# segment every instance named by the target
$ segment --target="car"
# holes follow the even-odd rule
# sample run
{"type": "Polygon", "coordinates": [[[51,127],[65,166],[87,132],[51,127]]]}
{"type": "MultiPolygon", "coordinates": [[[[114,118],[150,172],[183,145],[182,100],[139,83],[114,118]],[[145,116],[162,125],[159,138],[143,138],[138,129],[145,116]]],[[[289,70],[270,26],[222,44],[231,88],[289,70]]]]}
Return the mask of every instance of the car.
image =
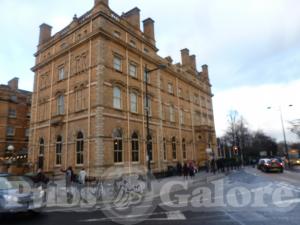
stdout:
{"type": "Polygon", "coordinates": [[[282,173],[284,170],[284,166],[282,161],[276,158],[273,158],[269,159],[260,159],[258,164],[257,167],[259,169],[265,172],[277,171],[282,173]]]}
{"type": "Polygon", "coordinates": [[[18,176],[7,174],[0,174],[0,213],[2,214],[6,213],[21,212],[29,212],[27,211],[36,212],[40,212],[46,205],[46,193],[41,186],[39,187],[35,187],[32,181],[26,177],[22,176],[18,176]]]}
{"type": "Polygon", "coordinates": [[[262,158],[261,160],[260,158],[257,164],[257,168],[258,170],[262,170],[265,164],[268,160],[271,160],[268,158],[262,158]]]}

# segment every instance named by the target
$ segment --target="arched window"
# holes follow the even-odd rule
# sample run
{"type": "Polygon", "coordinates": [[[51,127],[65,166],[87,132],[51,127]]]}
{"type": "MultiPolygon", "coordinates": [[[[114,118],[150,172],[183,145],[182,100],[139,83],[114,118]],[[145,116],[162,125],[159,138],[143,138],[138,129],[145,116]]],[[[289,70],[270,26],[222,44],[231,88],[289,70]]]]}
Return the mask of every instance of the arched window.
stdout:
{"type": "Polygon", "coordinates": [[[184,138],[182,140],[182,149],[183,159],[187,159],[186,148],[186,142],[184,138]]]}
{"type": "Polygon", "coordinates": [[[62,159],[62,138],[59,134],[59,136],[57,136],[56,143],[56,157],[55,164],[57,165],[61,165],[62,159]]]}
{"type": "Polygon", "coordinates": [[[121,89],[118,87],[114,87],[113,90],[113,107],[117,109],[121,109],[121,89]]]}
{"type": "Polygon", "coordinates": [[[115,163],[119,163],[123,162],[123,158],[122,143],[122,134],[121,130],[117,129],[114,133],[113,135],[114,147],[114,161],[115,163]]]}
{"type": "Polygon", "coordinates": [[[44,147],[45,149],[44,140],[43,138],[40,138],[39,145],[39,154],[40,156],[44,156],[44,147]]]}
{"type": "MultiPolygon", "coordinates": [[[[153,149],[152,142],[152,137],[153,136],[149,135],[149,140],[146,146],[147,146],[147,152],[149,148],[149,157],[150,161],[153,161],[153,152],[152,147],[153,149]]],[[[148,155],[148,152],[147,153],[148,155]]]]}
{"type": "Polygon", "coordinates": [[[82,165],[84,162],[84,137],[82,132],[78,132],[77,134],[76,141],[76,164],[78,165],[82,165]]]}
{"type": "Polygon", "coordinates": [[[133,93],[131,93],[130,96],[130,111],[136,113],[137,113],[137,94],[133,93]]]}
{"type": "Polygon", "coordinates": [[[139,160],[139,145],[138,136],[136,132],[135,131],[132,135],[131,139],[132,138],[131,144],[132,142],[132,161],[134,162],[138,162],[139,160]]]}
{"type": "Polygon", "coordinates": [[[167,155],[166,142],[166,138],[163,138],[163,160],[167,161],[165,160],[167,160],[167,155]]]}
{"type": "Polygon", "coordinates": [[[176,148],[176,138],[174,137],[172,137],[172,156],[174,160],[177,159],[176,148]]]}

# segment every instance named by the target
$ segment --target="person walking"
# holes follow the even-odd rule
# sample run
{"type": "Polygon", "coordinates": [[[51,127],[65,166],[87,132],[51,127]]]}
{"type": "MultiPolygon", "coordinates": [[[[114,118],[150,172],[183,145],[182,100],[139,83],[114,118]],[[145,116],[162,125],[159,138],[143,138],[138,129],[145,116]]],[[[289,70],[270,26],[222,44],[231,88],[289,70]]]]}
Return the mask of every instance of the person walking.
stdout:
{"type": "Polygon", "coordinates": [[[79,173],[78,178],[78,189],[80,197],[80,200],[84,200],[82,201],[86,202],[86,197],[85,186],[86,178],[87,174],[84,168],[83,167],[79,173]],[[82,190],[84,190],[85,196],[85,198],[82,197],[82,190]]]}
{"type": "Polygon", "coordinates": [[[37,174],[35,180],[38,186],[42,186],[43,189],[45,189],[47,185],[48,181],[49,183],[49,178],[47,177],[46,176],[43,172],[42,169],[39,168],[37,172],[37,174]]]}
{"type": "Polygon", "coordinates": [[[68,203],[72,203],[73,197],[72,190],[71,190],[74,174],[73,170],[71,166],[70,166],[66,169],[68,170],[60,170],[65,173],[65,180],[67,196],[67,201],[68,203]]]}
{"type": "Polygon", "coordinates": [[[187,163],[184,163],[183,169],[183,173],[184,179],[188,179],[189,169],[187,165],[187,163]]]}

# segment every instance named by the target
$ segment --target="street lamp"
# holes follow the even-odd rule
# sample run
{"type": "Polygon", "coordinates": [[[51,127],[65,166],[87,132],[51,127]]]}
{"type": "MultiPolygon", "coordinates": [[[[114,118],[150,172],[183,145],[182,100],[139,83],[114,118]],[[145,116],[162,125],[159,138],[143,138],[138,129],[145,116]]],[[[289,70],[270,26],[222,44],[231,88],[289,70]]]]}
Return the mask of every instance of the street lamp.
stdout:
{"type": "Polygon", "coordinates": [[[146,108],[145,106],[146,112],[146,137],[147,155],[147,170],[148,168],[147,177],[147,187],[150,192],[151,190],[151,180],[150,182],[151,174],[151,168],[150,149],[150,136],[149,117],[149,105],[148,86],[148,77],[150,73],[155,71],[158,70],[165,69],[166,67],[166,65],[160,64],[155,68],[153,69],[148,69],[146,64],[144,70],[145,79],[144,77],[145,86],[146,104],[146,108]]]}
{"type": "MultiPolygon", "coordinates": [[[[279,107],[280,117],[282,129],[284,141],[285,154],[288,162],[288,167],[292,166],[290,165],[290,161],[288,152],[288,148],[287,144],[286,137],[285,129],[283,121],[283,115],[282,110],[280,105],[279,107]]],[[[291,107],[294,105],[290,104],[289,107],[291,107]]],[[[270,109],[273,107],[268,107],[268,109],[270,109]]]]}

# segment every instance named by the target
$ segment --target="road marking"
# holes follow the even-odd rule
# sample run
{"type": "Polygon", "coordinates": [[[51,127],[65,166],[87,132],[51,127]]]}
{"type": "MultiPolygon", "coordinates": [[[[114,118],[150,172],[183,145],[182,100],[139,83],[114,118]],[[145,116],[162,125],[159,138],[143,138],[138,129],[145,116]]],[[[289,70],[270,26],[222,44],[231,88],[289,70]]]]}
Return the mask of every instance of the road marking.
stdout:
{"type": "Polygon", "coordinates": [[[186,220],[186,218],[184,214],[182,212],[178,211],[172,211],[168,212],[163,212],[148,214],[142,214],[130,215],[123,217],[108,217],[98,218],[94,218],[82,220],[78,221],[80,222],[89,223],[94,222],[109,221],[118,220],[135,221],[139,218],[144,220],[142,221],[173,221],[186,220]],[[152,215],[160,215],[165,217],[157,218],[150,218],[148,217],[152,215]]]}
{"type": "Polygon", "coordinates": [[[182,212],[178,211],[170,211],[172,212],[167,212],[167,220],[177,220],[175,221],[180,220],[186,220],[186,217],[185,216],[182,212]]]}

